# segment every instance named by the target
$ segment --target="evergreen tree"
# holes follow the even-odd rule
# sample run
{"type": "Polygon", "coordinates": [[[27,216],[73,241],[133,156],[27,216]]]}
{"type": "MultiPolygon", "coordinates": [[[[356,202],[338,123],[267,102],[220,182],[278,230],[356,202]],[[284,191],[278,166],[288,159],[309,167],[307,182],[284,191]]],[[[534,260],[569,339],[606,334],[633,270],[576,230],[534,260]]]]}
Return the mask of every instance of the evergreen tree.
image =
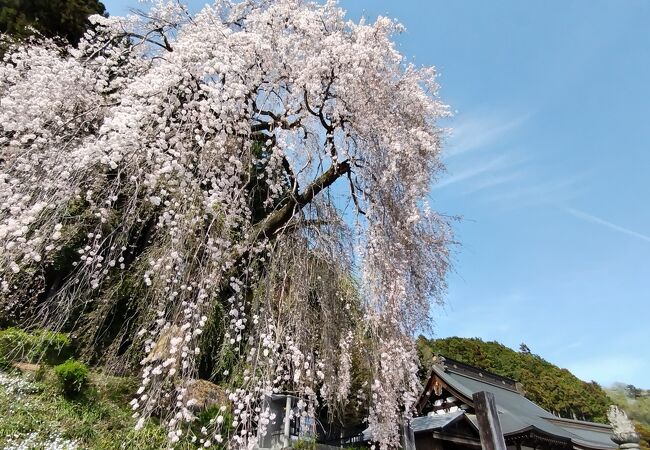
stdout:
{"type": "Polygon", "coordinates": [[[631,384],[630,384],[626,386],[625,391],[627,396],[633,399],[634,399],[639,396],[640,392],[640,390],[633,385],[631,384]]]}
{"type": "Polygon", "coordinates": [[[99,0],[3,0],[0,9],[0,33],[6,34],[17,39],[22,39],[31,35],[35,31],[49,38],[60,37],[73,44],[77,44],[88,25],[87,18],[93,14],[105,14],[105,6],[99,0]]]}

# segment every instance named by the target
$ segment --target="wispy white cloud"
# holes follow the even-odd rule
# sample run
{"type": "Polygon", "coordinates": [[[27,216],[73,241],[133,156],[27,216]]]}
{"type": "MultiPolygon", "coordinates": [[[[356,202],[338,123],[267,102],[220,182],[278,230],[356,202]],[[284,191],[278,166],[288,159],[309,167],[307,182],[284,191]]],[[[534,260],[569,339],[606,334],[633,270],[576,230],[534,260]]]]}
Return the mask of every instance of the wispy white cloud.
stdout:
{"type": "Polygon", "coordinates": [[[505,168],[513,163],[512,158],[508,155],[502,155],[495,158],[483,161],[468,168],[443,179],[432,187],[435,189],[445,187],[456,183],[476,178],[486,173],[505,168]]]}
{"type": "Polygon", "coordinates": [[[497,111],[491,111],[487,113],[475,112],[469,114],[454,124],[446,155],[449,173],[436,184],[432,186],[433,190],[452,187],[446,191],[456,195],[477,195],[484,201],[493,203],[502,208],[510,209],[543,204],[564,204],[582,192],[581,182],[585,174],[573,174],[561,177],[541,179],[540,160],[543,156],[529,152],[525,143],[518,141],[515,134],[533,114],[532,112],[520,114],[509,114],[497,111]]]}
{"type": "Polygon", "coordinates": [[[452,131],[448,143],[448,148],[444,155],[447,159],[453,157],[490,146],[502,140],[507,134],[523,124],[530,116],[530,114],[525,114],[514,117],[506,117],[495,113],[491,113],[482,117],[474,117],[470,116],[452,125],[452,131]]]}
{"type": "Polygon", "coordinates": [[[530,205],[545,204],[553,204],[566,202],[580,193],[581,189],[579,184],[582,178],[579,174],[571,177],[547,180],[542,182],[535,182],[535,180],[529,180],[528,184],[524,184],[494,193],[489,196],[486,200],[499,204],[504,207],[513,208],[530,205]]]}
{"type": "Polygon", "coordinates": [[[525,179],[526,175],[526,171],[521,170],[519,171],[512,171],[505,173],[492,174],[476,181],[473,185],[464,190],[464,194],[470,194],[475,192],[489,189],[513,182],[519,182],[525,179]]]}
{"type": "Polygon", "coordinates": [[[605,227],[632,237],[643,240],[650,243],[650,236],[629,229],[603,219],[580,210],[572,208],[565,208],[566,212],[576,217],[592,223],[598,224],[605,227]]]}

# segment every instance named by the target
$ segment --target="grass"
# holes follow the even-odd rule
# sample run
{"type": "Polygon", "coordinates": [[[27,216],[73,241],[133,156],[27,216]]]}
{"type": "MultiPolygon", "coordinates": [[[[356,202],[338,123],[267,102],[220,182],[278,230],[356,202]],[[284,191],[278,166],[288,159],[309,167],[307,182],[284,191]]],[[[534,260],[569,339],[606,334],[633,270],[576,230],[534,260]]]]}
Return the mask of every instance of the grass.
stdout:
{"type": "MultiPolygon", "coordinates": [[[[152,420],[141,430],[136,431],[128,403],[137,387],[137,379],[113,377],[91,372],[89,387],[81,397],[69,399],[62,395],[51,369],[46,367],[39,375],[1,372],[4,382],[0,382],[0,448],[16,448],[22,443],[29,442],[29,448],[46,448],[46,444],[58,440],[70,444],[75,444],[74,448],[106,450],[121,449],[148,450],[168,448],[166,431],[152,420]]],[[[175,448],[182,450],[197,448],[188,441],[179,443],[175,448]]],[[[55,447],[65,449],[74,447],[62,445],[55,447]]]]}
{"type": "MultiPolygon", "coordinates": [[[[89,369],[82,363],[72,359],[74,348],[67,335],[46,330],[34,330],[30,332],[16,328],[0,329],[0,448],[7,450],[42,449],[55,450],[89,449],[104,450],[130,449],[137,450],[156,450],[170,447],[166,430],[153,419],[149,420],[142,429],[136,430],[129,403],[138,389],[139,380],[135,378],[109,376],[89,369]],[[53,368],[51,364],[57,364],[63,361],[67,361],[53,368]]],[[[201,412],[188,433],[173,448],[177,450],[198,449],[202,441],[199,437],[201,427],[208,424],[218,413],[217,409],[201,412]],[[193,437],[197,443],[190,442],[193,437]]]]}

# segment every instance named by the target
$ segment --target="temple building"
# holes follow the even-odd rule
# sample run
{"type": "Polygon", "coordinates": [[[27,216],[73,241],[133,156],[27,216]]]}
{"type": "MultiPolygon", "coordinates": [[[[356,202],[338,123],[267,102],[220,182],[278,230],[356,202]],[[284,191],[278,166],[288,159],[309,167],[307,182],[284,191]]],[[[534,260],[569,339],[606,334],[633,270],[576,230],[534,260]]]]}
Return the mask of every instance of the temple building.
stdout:
{"type": "Polygon", "coordinates": [[[434,366],[416,407],[418,414],[412,421],[405,435],[414,441],[414,447],[418,450],[476,450],[481,448],[479,428],[474,401],[474,393],[485,392],[493,393],[499,423],[508,450],[614,450],[619,447],[612,440],[612,428],[608,425],[557,417],[524,397],[521,386],[513,380],[483,371],[477,368],[449,359],[440,358],[434,366]]]}

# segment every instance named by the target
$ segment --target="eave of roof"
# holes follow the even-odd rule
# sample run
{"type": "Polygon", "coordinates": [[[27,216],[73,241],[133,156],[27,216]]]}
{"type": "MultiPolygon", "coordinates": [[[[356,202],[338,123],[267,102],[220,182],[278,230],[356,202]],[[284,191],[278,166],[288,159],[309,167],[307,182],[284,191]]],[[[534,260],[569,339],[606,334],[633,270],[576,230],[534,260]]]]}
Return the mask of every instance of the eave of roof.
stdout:
{"type": "Polygon", "coordinates": [[[410,423],[412,430],[416,433],[423,431],[439,430],[456,422],[464,416],[463,411],[457,411],[451,413],[419,417],[413,418],[410,423]]]}

